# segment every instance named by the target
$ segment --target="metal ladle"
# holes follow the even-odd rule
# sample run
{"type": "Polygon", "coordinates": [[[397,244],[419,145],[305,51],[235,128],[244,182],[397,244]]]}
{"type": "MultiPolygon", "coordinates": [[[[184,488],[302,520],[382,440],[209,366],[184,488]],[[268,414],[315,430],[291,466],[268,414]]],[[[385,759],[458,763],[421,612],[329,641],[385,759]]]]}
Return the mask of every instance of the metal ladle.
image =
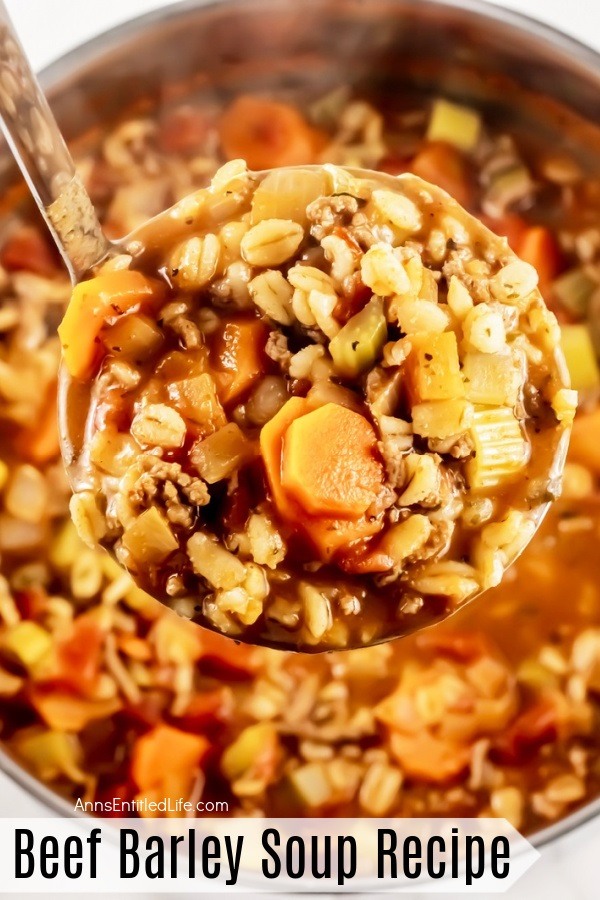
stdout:
{"type": "MultiPolygon", "coordinates": [[[[4,3],[0,0],[0,126],[65,262],[73,285],[84,278],[102,261],[117,254],[131,251],[133,244],[144,245],[149,237],[157,239],[170,227],[177,227],[179,204],[119,241],[110,241],[104,234],[92,202],[79,176],[60,130],[14,30],[4,3]]],[[[75,489],[78,483],[72,469],[75,441],[71,440],[68,411],[71,405],[71,391],[74,386],[63,365],[60,376],[61,440],[64,459],[75,489]]],[[[563,469],[568,436],[566,432],[554,451],[550,472],[559,477],[563,469]]],[[[375,179],[392,188],[397,180],[388,175],[360,170],[350,170],[350,174],[375,179]]],[[[291,642],[259,639],[257,643],[289,648],[291,642]]],[[[541,503],[534,521],[538,527],[549,504],[541,503]]],[[[419,625],[413,625],[417,629],[434,621],[435,617],[419,625]]],[[[413,630],[405,625],[401,633],[406,634],[413,630]]],[[[253,173],[261,179],[268,173],[253,173]]],[[[432,186],[426,186],[433,191],[439,191],[432,186]]],[[[403,176],[418,181],[413,176],[403,176]]],[[[440,191],[441,196],[450,199],[440,191]]]]}

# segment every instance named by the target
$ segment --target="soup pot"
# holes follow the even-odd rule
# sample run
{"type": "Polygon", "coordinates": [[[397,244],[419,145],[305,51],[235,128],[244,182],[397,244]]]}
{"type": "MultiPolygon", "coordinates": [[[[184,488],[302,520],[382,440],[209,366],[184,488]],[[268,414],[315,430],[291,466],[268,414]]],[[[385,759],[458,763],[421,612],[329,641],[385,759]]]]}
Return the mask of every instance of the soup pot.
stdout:
{"type": "MultiPolygon", "coordinates": [[[[128,22],[88,42],[60,59],[42,73],[42,80],[60,124],[71,141],[139,105],[140,98],[157,105],[189,84],[201,95],[221,104],[240,90],[262,90],[292,99],[310,99],[342,84],[384,90],[424,90],[465,101],[491,111],[497,121],[541,130],[569,118],[571,133],[593,158],[600,159],[600,55],[574,40],[528,18],[472,0],[305,0],[301,5],[282,0],[223,0],[219,2],[185,0],[128,22]]],[[[11,757],[0,749],[0,767],[44,806],[49,814],[73,815],[73,807],[23,770],[11,757]]],[[[542,845],[600,812],[600,798],[533,836],[533,844],[542,845]]],[[[18,177],[6,146],[0,147],[0,184],[4,189],[18,177]]]]}

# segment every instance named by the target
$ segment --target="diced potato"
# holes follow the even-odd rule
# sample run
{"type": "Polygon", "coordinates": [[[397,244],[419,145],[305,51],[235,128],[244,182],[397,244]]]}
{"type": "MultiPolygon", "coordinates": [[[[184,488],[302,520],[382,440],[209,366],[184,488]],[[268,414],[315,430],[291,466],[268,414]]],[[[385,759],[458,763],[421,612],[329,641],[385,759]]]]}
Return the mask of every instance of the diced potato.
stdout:
{"type": "Polygon", "coordinates": [[[252,456],[253,450],[251,444],[244,435],[238,425],[232,422],[226,425],[196,444],[192,451],[191,458],[203,479],[209,484],[213,484],[230,476],[252,456]]]}
{"type": "Polygon", "coordinates": [[[465,152],[469,152],[474,149],[478,141],[481,130],[481,117],[475,110],[443,99],[439,99],[434,102],[426,136],[428,141],[443,141],[452,145],[465,152]]]}
{"type": "Polygon", "coordinates": [[[494,406],[513,406],[517,402],[520,383],[520,374],[510,354],[492,354],[476,352],[465,353],[463,361],[463,377],[465,385],[465,395],[472,403],[494,406]]]}
{"type": "Polygon", "coordinates": [[[106,428],[96,431],[91,443],[90,456],[91,461],[101,470],[115,476],[120,476],[124,474],[139,452],[139,447],[129,434],[120,433],[110,428],[106,428]]]}
{"type": "Polygon", "coordinates": [[[123,316],[113,325],[102,332],[102,340],[108,351],[118,357],[137,362],[143,361],[156,352],[163,342],[163,336],[160,330],[152,320],[143,314],[123,316]]]}
{"type": "Polygon", "coordinates": [[[23,732],[16,736],[15,747],[18,754],[40,779],[45,782],[53,780],[63,774],[76,783],[85,783],[87,777],[80,768],[81,749],[78,738],[74,735],[56,731],[44,731],[36,733],[23,732]]]}
{"type": "Polygon", "coordinates": [[[456,337],[453,332],[435,333],[424,332],[410,336],[412,348],[406,363],[407,386],[411,402],[415,404],[435,400],[446,400],[463,397],[465,392],[461,375],[456,337]]]}
{"type": "Polygon", "coordinates": [[[460,434],[469,428],[473,419],[473,405],[463,398],[454,398],[454,399],[425,402],[412,407],[413,431],[423,437],[439,438],[441,439],[460,434]]]}
{"type": "Polygon", "coordinates": [[[339,373],[347,377],[355,377],[369,367],[373,365],[380,355],[387,338],[387,324],[381,299],[374,297],[361,311],[351,318],[331,341],[328,347],[339,373]]]}
{"type": "Polygon", "coordinates": [[[155,506],[146,510],[125,529],[122,540],[123,544],[138,564],[159,564],[178,548],[178,543],[166,519],[155,506]]]}
{"type": "Polygon", "coordinates": [[[240,560],[209,536],[201,532],[196,532],[189,540],[187,546],[188,554],[195,572],[207,580],[212,587],[225,590],[230,590],[243,583],[246,576],[246,568],[240,560]]]}
{"type": "Polygon", "coordinates": [[[510,479],[528,464],[530,448],[525,439],[521,426],[512,409],[505,406],[493,409],[475,409],[470,433],[474,448],[474,456],[467,462],[466,471],[470,487],[475,490],[493,488],[510,479]]]}
{"type": "Polygon", "coordinates": [[[561,329],[561,343],[569,371],[573,390],[584,390],[597,387],[600,382],[600,372],[589,329],[586,323],[563,325],[561,329]]]}
{"type": "Polygon", "coordinates": [[[323,170],[292,169],[270,172],[255,191],[252,202],[251,222],[255,224],[266,219],[276,219],[291,220],[304,226],[307,222],[306,206],[330,190],[329,177],[323,170]]]}
{"type": "Polygon", "coordinates": [[[226,425],[227,420],[222,406],[218,398],[214,381],[209,373],[202,374],[173,383],[169,387],[170,395],[183,415],[201,426],[205,434],[209,434],[226,425]]]}
{"type": "Polygon", "coordinates": [[[289,782],[303,804],[309,807],[316,808],[324,805],[331,801],[333,794],[333,786],[327,776],[327,771],[325,765],[319,762],[305,764],[293,770],[288,777],[289,782]]]}

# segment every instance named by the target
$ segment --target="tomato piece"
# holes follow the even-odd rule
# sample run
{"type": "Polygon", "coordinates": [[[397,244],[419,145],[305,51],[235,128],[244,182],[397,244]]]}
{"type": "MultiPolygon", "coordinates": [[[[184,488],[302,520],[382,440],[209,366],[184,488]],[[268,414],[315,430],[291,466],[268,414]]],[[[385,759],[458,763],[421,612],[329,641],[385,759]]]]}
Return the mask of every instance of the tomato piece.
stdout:
{"type": "Polygon", "coordinates": [[[27,225],[20,228],[10,236],[0,251],[0,264],[9,271],[28,271],[44,277],[51,277],[57,274],[59,267],[57,256],[48,242],[36,227],[27,225]]]}

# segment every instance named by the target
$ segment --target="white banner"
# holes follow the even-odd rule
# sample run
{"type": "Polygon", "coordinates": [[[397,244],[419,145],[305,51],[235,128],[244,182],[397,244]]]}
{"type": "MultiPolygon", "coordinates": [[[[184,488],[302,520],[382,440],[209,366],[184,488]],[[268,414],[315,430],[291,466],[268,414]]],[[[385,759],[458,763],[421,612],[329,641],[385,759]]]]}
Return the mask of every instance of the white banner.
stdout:
{"type": "Polygon", "coordinates": [[[221,818],[127,819],[101,820],[81,817],[72,819],[0,819],[0,877],[1,893],[114,893],[285,892],[504,892],[517,881],[539,857],[537,850],[503,819],[283,819],[221,818]]]}

